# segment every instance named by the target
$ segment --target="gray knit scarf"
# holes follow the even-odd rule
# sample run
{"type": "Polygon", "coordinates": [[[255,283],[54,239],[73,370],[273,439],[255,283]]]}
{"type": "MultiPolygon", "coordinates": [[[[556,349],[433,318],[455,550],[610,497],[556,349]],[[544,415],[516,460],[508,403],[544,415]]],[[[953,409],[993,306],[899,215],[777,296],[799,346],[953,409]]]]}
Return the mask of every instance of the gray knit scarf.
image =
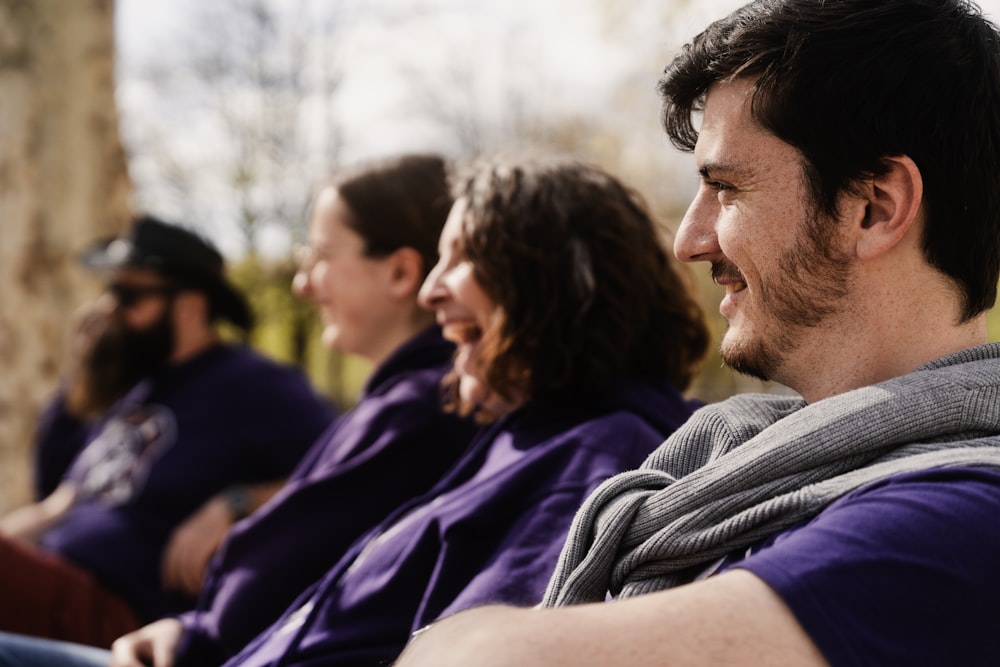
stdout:
{"type": "Polygon", "coordinates": [[[806,405],[798,398],[745,394],[699,410],[649,457],[640,469],[610,478],[591,495],[576,515],[542,605],[557,606],[604,600],[608,592],[617,597],[630,597],[687,583],[707,565],[813,516],[836,499],[865,484],[902,473],[953,466],[1000,467],[1000,343],[972,348],[929,364],[905,376],[806,405]]]}

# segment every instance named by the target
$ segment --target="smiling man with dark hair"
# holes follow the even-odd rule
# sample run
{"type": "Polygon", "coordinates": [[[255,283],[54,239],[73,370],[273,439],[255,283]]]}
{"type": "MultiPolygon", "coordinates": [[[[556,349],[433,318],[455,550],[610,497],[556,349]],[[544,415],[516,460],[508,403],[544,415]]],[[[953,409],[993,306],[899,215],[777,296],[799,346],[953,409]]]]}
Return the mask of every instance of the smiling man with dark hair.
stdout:
{"type": "Polygon", "coordinates": [[[702,183],[676,235],[674,253],[683,261],[710,263],[714,280],[726,290],[720,308],[729,325],[720,350],[727,365],[792,387],[801,397],[744,395],[701,409],[642,465],[599,487],[579,511],[540,610],[490,606],[454,615],[420,633],[397,665],[408,667],[750,665],[994,665],[1000,655],[997,561],[1000,556],[1000,344],[988,344],[985,311],[995,302],[1000,255],[1000,36],[973,4],[956,0],[758,0],[715,23],[683,49],[661,80],[665,126],[675,146],[694,152],[702,183]]]}

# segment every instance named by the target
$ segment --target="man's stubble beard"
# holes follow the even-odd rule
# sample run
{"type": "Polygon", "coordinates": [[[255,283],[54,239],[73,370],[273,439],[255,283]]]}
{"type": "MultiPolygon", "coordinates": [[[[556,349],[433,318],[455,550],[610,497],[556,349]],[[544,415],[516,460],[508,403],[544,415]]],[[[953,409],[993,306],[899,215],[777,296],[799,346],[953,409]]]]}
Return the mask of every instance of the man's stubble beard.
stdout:
{"type": "Polygon", "coordinates": [[[838,221],[810,206],[794,246],[784,253],[778,262],[781,280],[761,281],[758,301],[769,326],[763,327],[747,340],[724,342],[719,352],[722,362],[737,372],[766,381],[772,380],[790,354],[799,348],[808,329],[815,328],[846,308],[852,282],[852,262],[850,257],[835,248],[838,221]]]}

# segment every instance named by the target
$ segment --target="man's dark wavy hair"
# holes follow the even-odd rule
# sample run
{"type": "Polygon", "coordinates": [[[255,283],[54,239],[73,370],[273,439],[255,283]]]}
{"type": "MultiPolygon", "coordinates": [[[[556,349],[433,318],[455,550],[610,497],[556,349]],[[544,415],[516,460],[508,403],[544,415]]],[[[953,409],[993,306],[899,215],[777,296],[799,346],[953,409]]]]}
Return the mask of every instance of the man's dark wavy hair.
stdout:
{"type": "Polygon", "coordinates": [[[499,307],[500,315],[490,330],[484,332],[481,344],[487,383],[501,397],[543,398],[566,392],[583,393],[605,388],[619,379],[668,381],[680,390],[686,389],[706,351],[709,338],[702,312],[671,263],[654,220],[639,195],[599,168],[568,160],[550,159],[508,163],[496,161],[475,165],[453,188],[454,197],[465,206],[458,251],[472,264],[476,280],[499,307]]]}
{"type": "Polygon", "coordinates": [[[691,115],[701,109],[711,84],[742,78],[757,79],[751,105],[752,116],[764,129],[801,151],[805,178],[820,212],[836,215],[838,194],[871,177],[885,172],[885,157],[910,156],[923,175],[926,218],[922,247],[929,263],[955,280],[963,296],[962,321],[971,319],[995,303],[1000,265],[1000,39],[995,28],[972,3],[961,0],[759,0],[714,23],[694,39],[666,69],[659,87],[664,100],[663,121],[671,141],[682,150],[693,150],[698,135],[691,115]]]}

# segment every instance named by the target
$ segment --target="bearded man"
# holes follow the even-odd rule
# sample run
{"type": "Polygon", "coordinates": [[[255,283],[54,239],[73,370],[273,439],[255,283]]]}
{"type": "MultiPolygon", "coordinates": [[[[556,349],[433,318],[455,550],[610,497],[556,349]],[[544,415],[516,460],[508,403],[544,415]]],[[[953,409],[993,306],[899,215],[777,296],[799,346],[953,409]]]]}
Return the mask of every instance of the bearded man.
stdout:
{"type": "Polygon", "coordinates": [[[224,342],[217,325],[224,320],[246,332],[252,326],[252,313],[244,297],[225,279],[223,258],[209,242],[188,230],[144,215],[120,238],[98,241],[82,255],[83,264],[107,277],[107,289],[81,323],[76,339],[79,357],[76,372],[47,408],[39,432],[36,480],[43,497],[0,518],[0,629],[106,647],[116,637],[162,615],[191,607],[206,564],[227,529],[276,489],[332,418],[331,408],[310,386],[299,370],[277,364],[241,344],[224,342]]]}

